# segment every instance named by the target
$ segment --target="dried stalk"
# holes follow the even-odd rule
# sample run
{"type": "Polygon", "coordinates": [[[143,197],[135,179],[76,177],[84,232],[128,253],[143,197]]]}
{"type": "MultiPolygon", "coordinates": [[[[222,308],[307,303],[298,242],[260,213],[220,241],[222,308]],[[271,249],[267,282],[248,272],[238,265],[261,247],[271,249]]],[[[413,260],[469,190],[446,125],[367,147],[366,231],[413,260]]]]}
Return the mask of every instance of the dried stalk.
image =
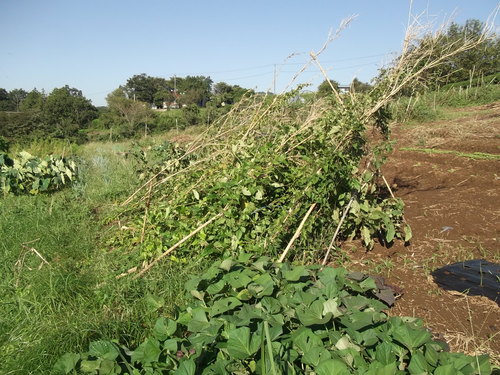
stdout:
{"type": "Polygon", "coordinates": [[[330,243],[324,258],[322,262],[323,267],[326,263],[332,249],[335,243],[336,238],[338,235],[340,231],[340,229],[349,211],[352,204],[355,199],[356,195],[353,195],[348,203],[348,204],[338,225],[330,243]]]}
{"type": "Polygon", "coordinates": [[[283,252],[280,257],[277,261],[278,263],[282,263],[293,244],[298,237],[299,237],[304,225],[311,213],[314,209],[317,203],[313,203],[310,207],[307,212],[304,216],[299,226],[283,252]]]}

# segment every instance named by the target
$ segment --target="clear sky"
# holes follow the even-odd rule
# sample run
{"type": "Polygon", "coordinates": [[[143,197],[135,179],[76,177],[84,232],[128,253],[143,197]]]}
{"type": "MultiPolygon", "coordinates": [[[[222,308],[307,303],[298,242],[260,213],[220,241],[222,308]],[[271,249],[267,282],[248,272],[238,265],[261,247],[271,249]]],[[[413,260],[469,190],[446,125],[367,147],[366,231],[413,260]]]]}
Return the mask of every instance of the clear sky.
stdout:
{"type": "MultiPolygon", "coordinates": [[[[249,0],[245,1],[214,0],[210,1],[178,0],[0,0],[0,87],[9,90],[19,87],[29,91],[35,88],[49,92],[54,88],[66,85],[82,90],[85,97],[91,99],[94,105],[105,105],[105,96],[135,74],[145,73],[151,76],[168,78],[173,76],[200,75],[210,76],[216,83],[221,81],[260,91],[273,90],[275,73],[277,77],[275,85],[278,93],[288,85],[292,76],[309,60],[309,52],[319,50],[327,38],[329,31],[337,29],[342,20],[352,15],[358,16],[328,48],[319,58],[331,79],[347,84],[355,77],[366,82],[375,76],[378,69],[400,50],[408,19],[410,0],[249,0]]],[[[439,24],[451,17],[458,23],[463,23],[466,19],[475,18],[485,21],[498,5],[498,0],[414,0],[412,13],[416,15],[426,12],[421,21],[439,24]]],[[[301,75],[297,82],[309,82],[313,91],[324,78],[316,67],[312,67],[301,75]]]]}

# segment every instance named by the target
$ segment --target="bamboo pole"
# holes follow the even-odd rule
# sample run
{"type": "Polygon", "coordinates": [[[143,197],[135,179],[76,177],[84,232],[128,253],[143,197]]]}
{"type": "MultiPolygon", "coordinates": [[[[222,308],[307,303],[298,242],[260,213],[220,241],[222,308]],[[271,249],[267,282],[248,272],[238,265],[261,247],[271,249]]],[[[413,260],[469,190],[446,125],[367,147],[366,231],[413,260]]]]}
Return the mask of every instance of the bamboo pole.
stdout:
{"type": "Polygon", "coordinates": [[[280,257],[277,262],[282,263],[290,249],[295,241],[299,236],[305,223],[316,205],[316,203],[313,203],[303,218],[299,226],[280,257]]]}

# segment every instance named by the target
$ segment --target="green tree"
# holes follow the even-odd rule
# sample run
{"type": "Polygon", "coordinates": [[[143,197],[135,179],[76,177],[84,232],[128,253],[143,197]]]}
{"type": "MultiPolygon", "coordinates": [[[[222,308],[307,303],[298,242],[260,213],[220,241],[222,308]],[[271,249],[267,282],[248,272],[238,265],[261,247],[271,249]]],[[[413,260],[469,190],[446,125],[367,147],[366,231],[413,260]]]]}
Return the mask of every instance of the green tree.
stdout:
{"type": "Polygon", "coordinates": [[[25,90],[21,89],[14,89],[9,92],[9,96],[11,101],[12,102],[16,112],[20,112],[20,106],[22,102],[26,97],[28,93],[25,90]]]}
{"type": "Polygon", "coordinates": [[[214,97],[211,99],[216,102],[217,105],[221,105],[222,103],[227,104],[233,104],[240,100],[246,93],[253,93],[253,90],[245,89],[237,85],[230,85],[224,82],[219,82],[213,86],[214,97]]]}
{"type": "Polygon", "coordinates": [[[333,88],[338,91],[339,85],[337,81],[333,80],[325,80],[318,86],[318,90],[317,93],[318,97],[324,97],[334,94],[331,86],[335,87],[333,88]]]}
{"type": "Polygon", "coordinates": [[[195,104],[201,107],[204,107],[210,98],[212,90],[212,85],[213,81],[210,77],[200,76],[188,76],[182,79],[177,78],[176,80],[177,92],[179,92],[181,96],[180,101],[183,104],[187,105],[191,104],[195,104]]]}
{"type": "Polygon", "coordinates": [[[13,104],[11,100],[8,92],[6,89],[0,88],[0,111],[9,111],[13,110],[13,104]]]}
{"type": "Polygon", "coordinates": [[[147,103],[129,98],[124,87],[120,87],[109,94],[106,98],[109,110],[106,121],[107,127],[112,130],[117,127],[118,127],[123,136],[132,136],[137,130],[138,125],[145,123],[152,117],[152,112],[147,103]]]}
{"type": "Polygon", "coordinates": [[[372,86],[370,84],[362,82],[356,78],[354,78],[350,86],[352,91],[358,93],[365,93],[369,92],[372,88],[372,86]]]}
{"type": "Polygon", "coordinates": [[[195,104],[190,104],[182,108],[182,113],[187,125],[195,125],[199,123],[200,121],[200,108],[195,104]]]}
{"type": "Polygon", "coordinates": [[[28,93],[20,105],[20,111],[33,111],[42,112],[43,108],[44,102],[46,98],[44,92],[39,92],[36,88],[28,93]]]}
{"type": "Polygon", "coordinates": [[[91,101],[87,99],[83,96],[81,91],[75,88],[71,88],[67,85],[63,87],[54,89],[46,98],[43,108],[43,119],[53,136],[63,138],[76,136],[79,130],[87,127],[91,121],[97,117],[98,113],[97,108],[92,105],[91,101]]]}
{"type": "Polygon", "coordinates": [[[129,98],[153,105],[164,98],[158,97],[158,92],[162,92],[165,93],[170,91],[174,88],[169,86],[169,82],[163,78],[149,76],[143,72],[142,74],[136,75],[128,79],[124,88],[129,98]]]}

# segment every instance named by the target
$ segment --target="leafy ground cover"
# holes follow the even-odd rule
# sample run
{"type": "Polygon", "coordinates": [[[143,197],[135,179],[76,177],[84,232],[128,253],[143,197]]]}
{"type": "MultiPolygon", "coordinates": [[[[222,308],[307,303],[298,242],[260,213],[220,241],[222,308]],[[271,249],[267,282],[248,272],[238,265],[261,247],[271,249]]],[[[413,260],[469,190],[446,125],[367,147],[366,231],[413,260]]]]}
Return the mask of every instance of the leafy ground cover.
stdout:
{"type": "Polygon", "coordinates": [[[269,258],[240,254],[239,259],[226,259],[213,265],[202,275],[189,280],[185,287],[190,296],[189,305],[178,310],[175,319],[161,318],[156,322],[151,335],[133,351],[109,341],[92,342],[86,354],[68,353],[59,360],[55,367],[62,373],[70,373],[76,368],[83,373],[129,374],[295,374],[310,373],[329,375],[352,374],[418,374],[423,373],[446,374],[489,374],[491,370],[487,356],[470,357],[445,351],[446,345],[433,340],[419,319],[390,317],[382,311],[388,307],[375,297],[380,292],[374,279],[358,273],[350,274],[343,268],[294,266],[287,263],[273,263],[269,258]]]}

